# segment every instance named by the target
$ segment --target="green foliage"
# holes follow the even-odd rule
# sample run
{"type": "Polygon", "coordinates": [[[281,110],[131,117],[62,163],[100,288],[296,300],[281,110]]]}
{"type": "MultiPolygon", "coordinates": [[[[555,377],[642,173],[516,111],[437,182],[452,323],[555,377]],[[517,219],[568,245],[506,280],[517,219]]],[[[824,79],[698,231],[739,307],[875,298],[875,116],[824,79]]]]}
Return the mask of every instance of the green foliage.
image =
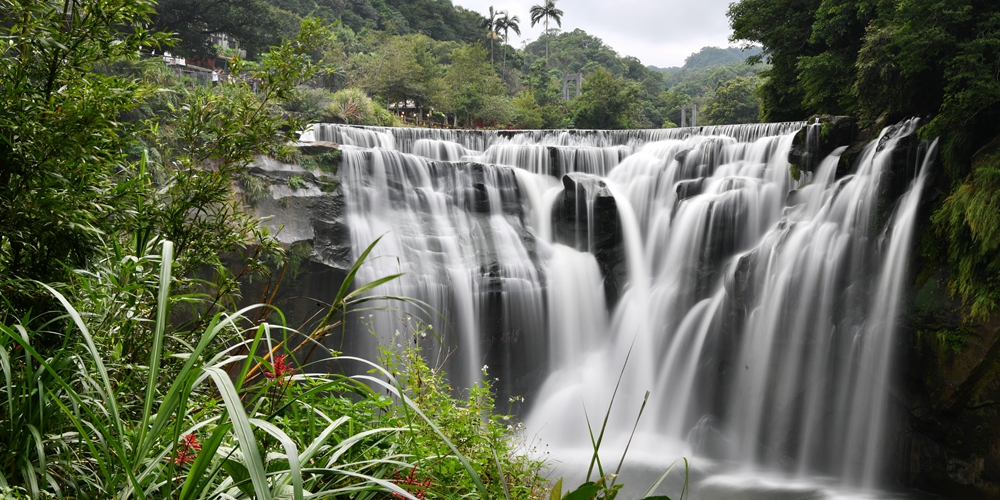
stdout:
{"type": "Polygon", "coordinates": [[[158,0],[157,14],[152,18],[155,30],[176,34],[179,41],[175,49],[179,54],[212,62],[218,54],[213,42],[212,34],[224,33],[239,41],[241,48],[246,49],[251,58],[266,51],[269,46],[278,43],[282,35],[292,37],[295,33],[282,31],[281,14],[264,0],[220,0],[206,3],[196,0],[158,0]]]}
{"type": "Polygon", "coordinates": [[[515,97],[512,103],[514,107],[515,116],[513,122],[516,127],[523,129],[540,129],[544,127],[545,121],[542,115],[542,109],[536,101],[534,96],[528,92],[522,92],[515,97]]]}
{"type": "Polygon", "coordinates": [[[374,52],[357,58],[356,63],[361,87],[372,95],[380,97],[389,103],[402,103],[411,101],[418,106],[429,106],[442,90],[442,80],[443,68],[434,50],[438,44],[425,35],[408,35],[397,37],[390,37],[378,45],[374,52]]]}
{"type": "MultiPolygon", "coordinates": [[[[395,492],[409,499],[418,494],[397,480],[402,470],[435,470],[435,487],[486,491],[471,465],[488,468],[500,455],[512,478],[529,489],[539,483],[538,464],[510,453],[510,443],[500,417],[489,417],[493,402],[487,387],[476,388],[467,404],[452,399],[443,383],[412,351],[404,352],[409,367],[402,379],[370,362],[381,378],[310,375],[296,366],[294,353],[322,337],[321,329],[302,342],[281,325],[261,324],[244,315],[261,306],[248,307],[233,314],[217,314],[192,336],[173,331],[166,321],[171,300],[172,244],[164,241],[162,254],[125,259],[146,264],[119,270],[158,289],[156,307],[129,318],[99,313],[92,316],[78,311],[67,298],[48,287],[61,304],[69,321],[61,331],[64,345],[47,357],[38,350],[29,322],[13,320],[0,323],[0,368],[0,440],[8,451],[0,460],[0,475],[6,484],[26,488],[32,497],[69,492],[76,497],[100,497],[113,490],[117,498],[200,498],[206,496],[258,498],[355,495],[378,491],[395,492]],[[145,366],[123,363],[118,349],[107,349],[112,330],[128,322],[154,331],[144,350],[145,366]],[[402,403],[370,388],[365,382],[381,384],[402,403]],[[197,338],[197,345],[170,341],[178,336],[197,338]],[[457,461],[471,468],[449,466],[457,461]],[[461,455],[458,447],[476,455],[461,455]]],[[[107,301],[89,302],[93,297],[80,297],[82,306],[115,305],[120,298],[120,284],[101,272],[80,277],[93,290],[103,290],[107,301]]],[[[342,289],[328,318],[366,300],[342,289]]],[[[494,492],[501,487],[490,480],[494,492]]]]}
{"type": "Polygon", "coordinates": [[[600,39],[579,29],[571,31],[542,37],[524,47],[526,70],[530,70],[535,61],[544,60],[546,42],[550,43],[550,55],[548,59],[548,68],[559,71],[556,76],[561,78],[562,74],[573,74],[584,71],[585,76],[600,67],[617,76],[621,76],[640,83],[649,77],[661,78],[660,73],[644,66],[635,57],[622,57],[600,39]]]}
{"type": "Polygon", "coordinates": [[[983,320],[996,311],[1000,298],[1000,149],[995,144],[990,151],[979,154],[973,164],[973,170],[966,182],[959,186],[945,201],[942,207],[932,216],[939,233],[948,240],[947,256],[953,267],[953,279],[949,287],[969,308],[970,315],[975,319],[983,320]]]}
{"type": "Polygon", "coordinates": [[[743,63],[747,58],[760,54],[760,47],[751,47],[747,49],[743,49],[732,47],[725,48],[713,47],[704,47],[686,58],[684,66],[685,69],[702,69],[728,65],[734,63],[743,63]]]}
{"type": "Polygon", "coordinates": [[[269,189],[264,180],[259,177],[250,174],[240,175],[240,186],[243,192],[243,198],[246,203],[251,206],[256,206],[257,203],[269,194],[269,189]]]}
{"type": "Polygon", "coordinates": [[[65,16],[50,2],[11,0],[0,12],[0,38],[3,49],[0,61],[0,101],[5,111],[0,118],[0,292],[7,300],[7,306],[28,308],[37,299],[48,301],[25,288],[12,289],[9,279],[22,279],[49,282],[66,280],[67,269],[87,262],[107,230],[107,225],[125,215],[121,209],[132,201],[122,199],[135,183],[123,183],[121,176],[132,177],[137,169],[127,162],[125,153],[134,135],[145,128],[141,123],[125,124],[118,121],[121,114],[133,111],[156,91],[155,86],[129,78],[93,72],[99,62],[135,59],[141,47],[157,46],[166,39],[145,29],[153,10],[153,2],[136,0],[124,2],[107,0],[84,3],[65,16]]]}
{"type": "Polygon", "coordinates": [[[343,123],[365,125],[390,126],[397,126],[399,122],[398,118],[365,94],[362,90],[354,88],[347,88],[330,95],[330,102],[319,115],[318,119],[323,122],[330,123],[343,123]]]}
{"type": "Polygon", "coordinates": [[[421,463],[417,471],[435,479],[429,493],[444,498],[461,497],[477,491],[474,481],[459,462],[448,455],[448,450],[432,426],[436,426],[447,440],[453,443],[460,454],[466,457],[486,488],[486,498],[535,499],[546,483],[537,475],[542,464],[519,453],[520,442],[516,432],[521,426],[510,416],[495,413],[495,402],[488,381],[480,382],[469,389],[467,397],[458,398],[441,370],[429,367],[419,353],[419,344],[428,334],[422,325],[407,322],[411,328],[395,337],[398,347],[383,347],[380,361],[386,371],[395,376],[402,391],[421,411],[425,419],[413,419],[404,405],[381,408],[383,421],[395,426],[410,428],[407,441],[400,444],[421,463]]]}
{"type": "Polygon", "coordinates": [[[969,341],[969,331],[963,327],[956,329],[947,329],[938,331],[935,335],[940,345],[955,354],[960,354],[969,341]]]}
{"type": "Polygon", "coordinates": [[[798,84],[797,59],[803,47],[807,47],[815,20],[815,12],[821,0],[744,0],[731,4],[728,13],[734,33],[731,39],[760,43],[764,53],[750,59],[751,63],[765,59],[772,67],[761,73],[761,77],[766,79],[760,87],[760,97],[762,109],[761,117],[762,121],[783,121],[799,119],[809,114],[802,107],[804,92],[798,84]]]}
{"type": "Polygon", "coordinates": [[[638,100],[640,92],[639,85],[617,77],[602,68],[592,74],[584,82],[582,95],[575,100],[573,104],[574,115],[573,120],[576,128],[603,129],[619,129],[630,128],[634,122],[639,108],[638,100]]]}
{"type": "Polygon", "coordinates": [[[754,123],[758,121],[759,105],[755,93],[757,86],[757,80],[748,78],[738,77],[717,87],[712,100],[705,109],[704,114],[711,124],[754,123]]]}
{"type": "Polygon", "coordinates": [[[470,122],[476,119],[496,119],[495,100],[505,95],[504,87],[493,67],[488,63],[486,48],[479,44],[470,44],[459,48],[450,54],[451,62],[445,75],[445,105],[441,108],[465,118],[470,122]]]}
{"type": "Polygon", "coordinates": [[[293,175],[286,181],[289,187],[294,190],[302,189],[306,187],[306,181],[303,176],[293,175]]]}

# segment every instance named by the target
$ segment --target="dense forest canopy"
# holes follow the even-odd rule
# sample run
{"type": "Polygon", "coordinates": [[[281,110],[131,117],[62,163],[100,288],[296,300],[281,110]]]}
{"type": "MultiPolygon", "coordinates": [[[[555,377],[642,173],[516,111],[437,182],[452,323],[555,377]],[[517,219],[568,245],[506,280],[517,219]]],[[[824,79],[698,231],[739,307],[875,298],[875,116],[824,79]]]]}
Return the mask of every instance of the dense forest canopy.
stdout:
{"type": "MultiPolygon", "coordinates": [[[[585,81],[602,69],[614,78],[607,81],[602,72],[597,81],[615,88],[626,84],[637,101],[613,112],[622,117],[611,121],[613,127],[656,128],[680,123],[680,106],[694,104],[707,111],[699,114],[699,124],[752,122],[758,119],[755,99],[738,114],[713,112],[717,109],[735,109],[732,103],[711,107],[716,91],[743,76],[754,89],[758,83],[755,76],[764,66],[748,66],[742,61],[759,51],[708,47],[690,56],[684,68],[661,70],[645,66],[637,58],[620,54],[600,39],[568,24],[566,31],[558,30],[556,20],[542,36],[519,49],[511,45],[509,36],[530,20],[527,14],[492,12],[490,19],[444,0],[254,0],[246,3],[223,0],[209,4],[187,0],[164,0],[154,19],[158,27],[177,33],[181,40],[172,50],[182,55],[194,56],[194,62],[213,60],[217,50],[212,45],[212,34],[222,32],[237,40],[251,59],[279,39],[295,36],[300,20],[311,15],[332,26],[333,40],[313,56],[324,61],[329,71],[313,83],[329,92],[345,92],[336,97],[313,92],[310,98],[289,103],[289,110],[306,113],[311,119],[338,119],[362,123],[394,123],[381,112],[363,117],[344,112],[340,104],[367,109],[389,109],[393,103],[408,102],[423,110],[436,112],[440,124],[446,116],[482,126],[533,128],[563,128],[593,126],[594,122],[580,115],[581,106],[563,99],[563,75],[583,74],[585,81]],[[482,74],[482,81],[463,86],[453,79],[459,74],[482,74]],[[359,96],[353,89],[360,89],[375,100],[376,107],[356,101],[359,96]],[[463,68],[452,68],[452,53],[462,54],[463,68]],[[468,55],[476,54],[478,67],[472,72],[468,55]],[[486,53],[464,46],[477,45],[486,49],[486,53]]],[[[613,89],[587,85],[582,91],[606,93],[613,89]]]]}

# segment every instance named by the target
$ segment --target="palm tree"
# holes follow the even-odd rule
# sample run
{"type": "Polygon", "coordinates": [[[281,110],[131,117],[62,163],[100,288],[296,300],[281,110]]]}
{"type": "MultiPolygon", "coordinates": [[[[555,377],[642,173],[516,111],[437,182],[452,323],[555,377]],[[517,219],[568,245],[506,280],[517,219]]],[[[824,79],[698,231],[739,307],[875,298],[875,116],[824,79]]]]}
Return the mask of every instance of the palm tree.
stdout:
{"type": "MultiPolygon", "coordinates": [[[[520,36],[519,21],[520,21],[518,16],[509,16],[508,12],[502,11],[502,16],[497,21],[497,29],[503,31],[503,38],[504,44],[509,44],[509,30],[513,30],[516,34],[520,36]]],[[[506,70],[506,57],[507,51],[504,46],[503,69],[504,73],[506,70]]]]}
{"type": "Polygon", "coordinates": [[[488,30],[487,36],[490,40],[491,66],[494,62],[494,40],[497,36],[497,31],[499,28],[499,19],[496,19],[501,12],[495,12],[493,6],[489,6],[489,17],[484,17],[480,22],[479,27],[488,30]]]}
{"type": "Polygon", "coordinates": [[[546,62],[548,62],[549,54],[549,42],[548,35],[550,17],[553,20],[561,27],[561,19],[563,11],[555,7],[556,0],[545,0],[544,5],[535,5],[530,9],[531,25],[533,28],[540,20],[544,19],[546,39],[546,62]]]}

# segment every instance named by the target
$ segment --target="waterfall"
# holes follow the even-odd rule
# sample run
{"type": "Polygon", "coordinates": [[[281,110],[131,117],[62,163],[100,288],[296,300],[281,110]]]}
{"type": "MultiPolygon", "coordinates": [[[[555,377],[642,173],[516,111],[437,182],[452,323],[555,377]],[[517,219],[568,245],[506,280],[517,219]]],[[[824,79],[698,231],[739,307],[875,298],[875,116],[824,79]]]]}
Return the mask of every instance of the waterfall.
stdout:
{"type": "Polygon", "coordinates": [[[800,477],[832,476],[845,485],[877,487],[882,476],[895,324],[902,307],[910,246],[927,165],[899,168],[918,123],[913,120],[888,128],[859,154],[845,176],[841,148],[817,160],[818,130],[801,122],[638,131],[465,131],[316,125],[307,136],[344,145],[340,171],[355,255],[380,235],[383,239],[358,277],[360,283],[403,272],[383,293],[416,298],[424,305],[406,304],[372,314],[364,323],[380,344],[392,343],[399,326],[414,320],[430,325],[438,340],[424,352],[445,367],[459,388],[481,379],[484,364],[495,379],[499,402],[516,395],[528,396],[527,426],[533,437],[560,450],[589,449],[588,423],[606,411],[620,371],[625,374],[611,413],[606,452],[621,452],[646,390],[650,395],[635,453],[703,457],[757,470],[779,471],[800,477]],[[793,177],[789,156],[799,132],[808,151],[800,176],[793,177]],[[919,166],[919,173],[906,190],[906,178],[919,166]]]}

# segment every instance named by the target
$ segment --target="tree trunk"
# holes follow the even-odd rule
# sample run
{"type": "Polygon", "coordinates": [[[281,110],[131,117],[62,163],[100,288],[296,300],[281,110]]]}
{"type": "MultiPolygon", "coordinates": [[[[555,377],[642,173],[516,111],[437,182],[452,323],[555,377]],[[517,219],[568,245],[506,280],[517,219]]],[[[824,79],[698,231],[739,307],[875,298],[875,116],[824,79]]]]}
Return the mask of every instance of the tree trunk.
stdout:
{"type": "Polygon", "coordinates": [[[548,29],[549,31],[548,17],[546,16],[545,26],[546,46],[546,64],[548,67],[549,57],[549,46],[548,29]]]}
{"type": "MultiPolygon", "coordinates": [[[[502,73],[505,74],[506,72],[506,50],[504,46],[501,47],[504,48],[503,60],[502,67],[502,73]]],[[[506,46],[507,35],[505,32],[505,44],[506,46]]]]}

